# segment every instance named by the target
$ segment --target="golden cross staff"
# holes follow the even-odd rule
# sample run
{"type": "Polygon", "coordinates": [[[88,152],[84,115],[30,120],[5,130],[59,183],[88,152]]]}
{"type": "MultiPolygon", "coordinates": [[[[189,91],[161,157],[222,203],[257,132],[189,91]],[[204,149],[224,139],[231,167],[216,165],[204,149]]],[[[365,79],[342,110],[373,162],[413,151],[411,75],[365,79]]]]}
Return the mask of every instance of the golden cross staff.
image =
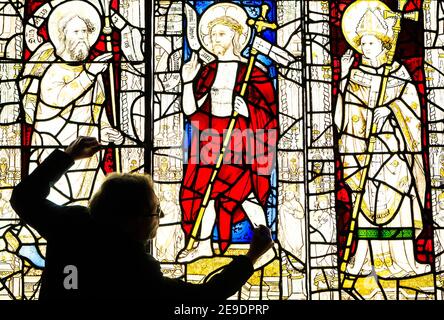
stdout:
{"type": "MultiPolygon", "coordinates": [[[[376,139],[376,134],[378,130],[378,124],[373,122],[373,113],[371,113],[369,123],[373,123],[371,129],[369,137],[369,142],[364,160],[364,165],[353,208],[349,231],[347,237],[345,250],[343,259],[340,266],[340,282],[343,286],[345,279],[345,274],[348,263],[350,259],[350,254],[353,241],[354,232],[357,224],[357,217],[362,204],[362,201],[365,190],[365,186],[368,175],[369,167],[375,147],[376,139]]],[[[379,92],[378,93],[377,103],[376,107],[384,105],[386,88],[390,72],[392,68],[398,37],[401,30],[401,22],[402,18],[418,21],[419,15],[417,11],[406,13],[401,13],[409,0],[398,0],[398,12],[384,11],[384,19],[393,18],[395,19],[395,23],[393,27],[393,40],[391,48],[387,54],[387,64],[385,65],[379,92]]]]}
{"type": "MultiPolygon", "coordinates": [[[[213,169],[211,177],[205,193],[203,201],[198,212],[197,218],[192,230],[187,247],[187,251],[192,249],[200,227],[204,213],[209,202],[214,182],[220,169],[224,156],[225,152],[227,148],[235,125],[238,112],[234,110],[231,116],[230,122],[223,142],[222,149],[219,155],[215,166],[213,169]]],[[[249,19],[248,24],[256,29],[256,36],[259,36],[264,30],[269,29],[273,30],[277,28],[276,24],[267,21],[266,16],[269,9],[268,5],[263,4],[261,8],[261,16],[256,19],[249,19]]],[[[250,51],[250,55],[247,69],[240,93],[240,97],[244,97],[246,92],[258,52],[253,46],[250,51]]]]}
{"type": "MultiPolygon", "coordinates": [[[[103,1],[104,15],[104,26],[102,31],[105,36],[106,50],[112,54],[113,53],[112,42],[112,30],[111,26],[110,3],[106,0],[103,1]]],[[[112,113],[114,121],[114,126],[118,127],[117,126],[118,121],[117,118],[116,92],[115,88],[114,77],[113,59],[111,57],[108,67],[109,76],[110,94],[112,113]]],[[[118,148],[114,148],[114,156],[116,168],[116,172],[121,172],[120,153],[118,148]]]]}

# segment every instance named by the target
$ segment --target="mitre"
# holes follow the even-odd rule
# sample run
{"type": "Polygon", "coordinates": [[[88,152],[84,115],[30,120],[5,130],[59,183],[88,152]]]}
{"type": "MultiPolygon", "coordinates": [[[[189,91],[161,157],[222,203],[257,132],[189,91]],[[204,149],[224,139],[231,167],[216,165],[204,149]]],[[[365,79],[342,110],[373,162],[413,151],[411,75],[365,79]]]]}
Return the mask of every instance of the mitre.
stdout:
{"type": "Polygon", "coordinates": [[[360,36],[367,34],[374,34],[387,35],[388,31],[388,27],[384,21],[380,10],[372,10],[368,9],[362,17],[359,22],[356,29],[356,33],[360,36]]]}

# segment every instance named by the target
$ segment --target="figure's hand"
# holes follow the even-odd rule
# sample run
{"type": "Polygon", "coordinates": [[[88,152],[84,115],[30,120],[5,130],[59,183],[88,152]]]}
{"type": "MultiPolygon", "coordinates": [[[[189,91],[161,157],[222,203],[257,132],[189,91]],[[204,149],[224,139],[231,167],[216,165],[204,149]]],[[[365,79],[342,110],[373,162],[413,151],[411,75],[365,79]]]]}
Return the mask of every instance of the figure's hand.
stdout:
{"type": "Polygon", "coordinates": [[[344,78],[346,77],[354,61],[354,58],[353,51],[350,49],[345,52],[341,59],[341,77],[344,78]]]}
{"type": "Polygon", "coordinates": [[[65,149],[65,153],[72,157],[75,160],[91,157],[93,155],[100,149],[101,145],[96,138],[92,137],[80,136],[75,140],[65,149]]]}
{"type": "Polygon", "coordinates": [[[314,213],[314,222],[315,220],[318,224],[318,226],[320,226],[326,223],[328,219],[328,213],[323,210],[319,210],[314,213]]]}
{"type": "Polygon", "coordinates": [[[247,254],[247,258],[248,256],[254,265],[257,259],[270,249],[273,245],[274,242],[271,238],[271,233],[270,229],[263,225],[259,225],[253,232],[253,236],[248,253],[247,254]]]}
{"type": "Polygon", "coordinates": [[[115,129],[111,127],[106,127],[101,129],[101,141],[105,143],[113,143],[117,145],[122,144],[124,139],[124,138],[120,132],[120,131],[115,129]]]}
{"type": "Polygon", "coordinates": [[[381,129],[384,122],[388,115],[389,116],[391,112],[391,110],[389,107],[385,106],[381,106],[381,107],[376,108],[374,112],[374,117],[373,122],[377,124],[378,128],[381,129]]]}
{"type": "Polygon", "coordinates": [[[193,53],[191,58],[190,61],[183,65],[182,72],[182,78],[184,83],[188,83],[193,81],[197,75],[201,67],[201,63],[198,62],[198,58],[196,53],[193,53]]]}
{"type": "Polygon", "coordinates": [[[112,57],[112,53],[105,53],[95,58],[91,64],[87,67],[87,72],[95,76],[103,72],[107,69],[109,64],[108,59],[109,61],[112,57]]]}
{"type": "Polygon", "coordinates": [[[248,107],[245,101],[242,97],[238,96],[235,97],[234,106],[234,110],[238,112],[241,115],[247,118],[249,117],[249,112],[248,107]]]}

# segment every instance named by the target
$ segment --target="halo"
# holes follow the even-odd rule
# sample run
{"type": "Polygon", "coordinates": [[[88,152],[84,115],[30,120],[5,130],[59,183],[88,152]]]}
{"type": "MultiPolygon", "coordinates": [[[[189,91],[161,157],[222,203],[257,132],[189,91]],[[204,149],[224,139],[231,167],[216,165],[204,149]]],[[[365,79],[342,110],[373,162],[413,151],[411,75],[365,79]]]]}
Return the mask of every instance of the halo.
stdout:
{"type": "MultiPolygon", "coordinates": [[[[362,49],[354,43],[354,39],[359,35],[356,32],[357,27],[361,19],[365,13],[368,9],[373,10],[379,9],[382,12],[387,11],[391,11],[389,7],[380,1],[373,1],[361,0],[353,3],[346,9],[343,15],[341,24],[342,30],[346,40],[352,48],[362,54],[362,49]]],[[[392,26],[389,22],[387,24],[389,28],[389,32],[386,36],[392,37],[390,30],[392,26]]],[[[387,20],[384,21],[387,22],[387,20]]]]}
{"type": "Polygon", "coordinates": [[[211,41],[209,31],[209,23],[214,20],[223,16],[228,16],[233,19],[234,19],[243,27],[243,31],[239,39],[239,43],[242,49],[243,50],[247,45],[250,39],[251,31],[250,27],[247,24],[248,16],[246,12],[239,6],[235,4],[231,3],[219,3],[210,7],[205,11],[201,17],[199,25],[199,38],[202,45],[210,52],[212,51],[211,41]]]}
{"type": "Polygon", "coordinates": [[[84,1],[72,0],[61,4],[54,8],[51,13],[48,22],[48,29],[49,37],[52,42],[57,49],[60,45],[59,34],[59,29],[58,27],[61,19],[70,15],[74,14],[82,18],[87,19],[95,26],[95,30],[92,32],[88,38],[90,46],[94,45],[98,38],[102,28],[101,23],[100,15],[96,8],[92,5],[84,1]]]}

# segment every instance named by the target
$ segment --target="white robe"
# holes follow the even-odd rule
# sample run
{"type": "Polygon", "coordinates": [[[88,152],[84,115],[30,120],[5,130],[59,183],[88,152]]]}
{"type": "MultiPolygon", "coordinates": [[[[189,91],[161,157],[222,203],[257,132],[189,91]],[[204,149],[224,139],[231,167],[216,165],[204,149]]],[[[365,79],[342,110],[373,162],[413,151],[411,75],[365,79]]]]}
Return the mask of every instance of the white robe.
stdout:
{"type": "MultiPolygon", "coordinates": [[[[417,92],[405,67],[394,63],[388,80],[384,103],[391,109],[392,113],[384,122],[378,132],[365,186],[365,191],[357,221],[358,237],[356,253],[348,263],[347,273],[355,275],[366,275],[375,272],[380,278],[399,278],[421,274],[430,270],[430,266],[418,263],[415,259],[413,239],[419,235],[423,227],[422,216],[426,186],[421,147],[421,110],[417,92]],[[388,234],[394,230],[403,230],[397,239],[380,236],[388,234]],[[379,235],[372,239],[375,232],[379,235]]],[[[374,68],[361,64],[357,69],[352,69],[345,90],[345,97],[340,96],[336,110],[335,121],[340,133],[339,150],[344,170],[344,179],[353,192],[353,200],[355,199],[363,169],[368,140],[372,124],[369,120],[376,106],[382,77],[383,67],[374,68]]]]}
{"type": "MultiPolygon", "coordinates": [[[[34,125],[31,140],[30,173],[56,148],[65,147],[79,136],[96,137],[100,142],[100,131],[105,127],[110,127],[103,105],[105,98],[103,82],[100,76],[93,78],[87,74],[82,64],[75,65],[56,60],[54,64],[36,63],[29,63],[25,68],[24,78],[22,82],[22,91],[27,123],[34,125]]],[[[98,152],[93,157],[77,161],[63,177],[57,182],[52,190],[48,199],[60,204],[71,203],[85,204],[105,176],[99,166],[101,157],[98,152]]],[[[45,45],[33,55],[32,61],[55,61],[52,46],[45,45]]]]}

